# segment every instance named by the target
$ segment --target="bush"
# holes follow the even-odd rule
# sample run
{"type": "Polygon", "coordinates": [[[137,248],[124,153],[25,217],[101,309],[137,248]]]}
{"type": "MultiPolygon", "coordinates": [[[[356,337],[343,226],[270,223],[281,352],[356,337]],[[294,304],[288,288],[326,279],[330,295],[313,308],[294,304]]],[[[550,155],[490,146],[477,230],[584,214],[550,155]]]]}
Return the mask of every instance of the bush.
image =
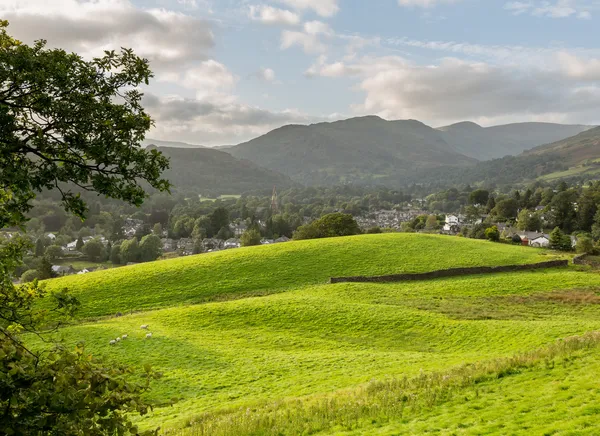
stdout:
{"type": "Polygon", "coordinates": [[[586,236],[582,236],[577,239],[576,249],[577,253],[584,254],[592,254],[594,251],[594,245],[593,241],[590,237],[586,236]]]}
{"type": "Polygon", "coordinates": [[[360,234],[361,230],[352,215],[340,213],[333,213],[324,216],[308,225],[299,227],[292,238],[297,239],[312,239],[332,237],[343,236],[348,236],[360,234]]]}
{"type": "Polygon", "coordinates": [[[377,226],[369,228],[366,232],[368,234],[378,234],[383,233],[383,230],[379,227],[377,226]]]}
{"type": "Polygon", "coordinates": [[[47,247],[45,251],[45,256],[47,256],[50,261],[53,262],[62,257],[63,255],[63,251],[61,247],[56,245],[52,245],[48,247],[47,247]]]}
{"type": "Polygon", "coordinates": [[[493,242],[498,242],[500,239],[500,233],[497,227],[498,226],[494,226],[487,228],[485,231],[485,237],[489,240],[493,242]]]}
{"type": "Polygon", "coordinates": [[[253,246],[260,245],[261,239],[261,235],[259,231],[255,229],[249,229],[242,234],[241,239],[241,245],[245,247],[249,246],[253,246]]]}
{"type": "Polygon", "coordinates": [[[37,270],[31,269],[26,271],[22,274],[20,279],[22,283],[25,283],[34,281],[35,279],[39,279],[39,273],[37,270]]]}

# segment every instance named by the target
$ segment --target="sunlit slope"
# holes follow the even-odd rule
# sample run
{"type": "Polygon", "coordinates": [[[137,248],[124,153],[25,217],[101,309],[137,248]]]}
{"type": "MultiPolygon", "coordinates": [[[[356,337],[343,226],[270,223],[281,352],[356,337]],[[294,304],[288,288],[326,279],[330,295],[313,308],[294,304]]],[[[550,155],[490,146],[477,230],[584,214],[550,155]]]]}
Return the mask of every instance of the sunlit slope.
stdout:
{"type": "Polygon", "coordinates": [[[327,282],[331,276],[356,275],[377,275],[407,272],[422,272],[460,266],[487,266],[530,263],[549,260],[556,255],[525,247],[506,245],[455,237],[412,234],[383,234],[296,242],[239,249],[137,265],[83,275],[77,275],[49,281],[49,289],[68,287],[82,302],[81,316],[98,316],[172,306],[271,293],[307,285],[327,282]]]}
{"type": "MultiPolygon", "coordinates": [[[[600,285],[600,274],[560,269],[396,284],[347,284],[311,286],[269,296],[158,310],[72,327],[63,331],[67,344],[85,340],[88,350],[95,355],[137,366],[148,363],[165,375],[155,383],[151,397],[161,403],[175,397],[179,400],[173,407],[160,408],[143,420],[145,426],[181,427],[201,413],[241,407],[251,407],[283,399],[335,393],[373,380],[416,375],[421,371],[441,370],[466,362],[474,362],[529,350],[569,336],[600,329],[596,290],[600,285]],[[109,339],[128,333],[129,339],[113,347],[108,345],[109,339]],[[149,324],[154,338],[145,341],[140,324],[149,324]]],[[[296,429],[283,429],[280,434],[298,434],[296,429]]]]}
{"type": "Polygon", "coordinates": [[[549,260],[552,256],[526,247],[512,246],[468,239],[429,235],[405,234],[384,234],[297,242],[239,249],[144,264],[53,280],[48,283],[51,290],[67,286],[82,302],[81,316],[98,316],[208,301],[275,292],[301,286],[327,282],[331,276],[348,275],[376,275],[406,272],[421,272],[460,266],[521,264],[549,260]]]}

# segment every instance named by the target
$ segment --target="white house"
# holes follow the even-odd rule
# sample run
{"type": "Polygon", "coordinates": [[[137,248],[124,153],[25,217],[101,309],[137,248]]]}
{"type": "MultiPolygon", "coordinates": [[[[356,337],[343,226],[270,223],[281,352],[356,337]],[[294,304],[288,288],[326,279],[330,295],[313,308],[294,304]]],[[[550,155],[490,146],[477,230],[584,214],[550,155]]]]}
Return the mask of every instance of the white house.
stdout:
{"type": "Polygon", "coordinates": [[[533,247],[544,248],[548,247],[550,245],[550,241],[548,237],[546,235],[542,235],[530,240],[529,241],[529,245],[533,247]]]}
{"type": "Polygon", "coordinates": [[[225,250],[226,249],[240,248],[241,246],[240,240],[235,238],[232,238],[225,241],[224,246],[225,250]]]}
{"type": "Polygon", "coordinates": [[[447,232],[456,231],[460,227],[461,221],[460,217],[456,215],[446,215],[445,222],[445,226],[444,224],[443,230],[447,232]]]}
{"type": "Polygon", "coordinates": [[[46,237],[52,241],[54,241],[56,239],[56,235],[52,233],[48,233],[47,235],[46,233],[46,237]]]}

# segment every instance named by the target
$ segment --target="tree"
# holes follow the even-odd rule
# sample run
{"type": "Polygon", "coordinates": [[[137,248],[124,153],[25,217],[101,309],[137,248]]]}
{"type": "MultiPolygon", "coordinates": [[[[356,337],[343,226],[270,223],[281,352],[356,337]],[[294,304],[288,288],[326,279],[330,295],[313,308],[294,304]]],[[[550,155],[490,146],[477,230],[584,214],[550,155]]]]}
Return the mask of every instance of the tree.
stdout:
{"type": "MultiPolygon", "coordinates": [[[[140,145],[153,122],[141,106],[140,85],[147,84],[151,74],[147,61],[136,56],[131,50],[123,49],[120,53],[108,52],[102,57],[89,61],[59,49],[46,49],[44,40],[29,46],[10,37],[6,30],[8,23],[3,20],[0,24],[0,184],[0,227],[24,227],[36,193],[46,189],[56,189],[64,209],[84,219],[86,212],[85,200],[74,189],[91,191],[135,205],[143,203],[145,184],[161,191],[169,190],[169,183],[160,176],[168,166],[168,160],[157,151],[144,149],[140,145]]],[[[29,243],[17,239],[0,246],[0,407],[0,429],[6,434],[89,435],[139,433],[128,418],[133,413],[146,414],[148,406],[140,397],[148,386],[132,384],[125,379],[130,370],[116,365],[106,365],[90,357],[81,344],[71,351],[57,343],[49,352],[32,350],[25,342],[29,336],[41,336],[45,343],[52,342],[51,333],[73,314],[80,303],[63,290],[49,295],[35,282],[18,287],[13,285],[13,276],[26,251],[32,248],[29,243]],[[49,300],[43,310],[38,303],[43,297],[49,300]]],[[[40,279],[52,276],[50,261],[45,256],[40,263],[40,279]]]]}
{"type": "Polygon", "coordinates": [[[294,239],[309,239],[356,235],[362,233],[358,225],[351,214],[333,213],[332,214],[328,214],[308,225],[299,227],[297,231],[294,234],[294,239]]]}
{"type": "Polygon", "coordinates": [[[104,254],[104,245],[99,241],[95,239],[92,239],[85,244],[82,249],[83,253],[87,256],[89,261],[93,262],[97,262],[104,254]]]}
{"type": "Polygon", "coordinates": [[[517,228],[521,230],[532,231],[539,231],[542,227],[542,223],[539,215],[527,209],[523,209],[519,214],[517,218],[517,228]]]}
{"type": "Polygon", "coordinates": [[[223,227],[228,227],[230,223],[230,219],[228,210],[223,207],[219,207],[213,211],[213,213],[209,216],[210,222],[210,228],[209,237],[212,237],[218,233],[223,227]]]}
{"type": "Polygon", "coordinates": [[[55,275],[54,271],[52,269],[52,264],[48,258],[47,256],[44,256],[41,261],[38,269],[39,277],[40,280],[44,280],[49,279],[54,277],[55,275]]]}
{"type": "Polygon", "coordinates": [[[117,265],[121,264],[122,263],[121,256],[120,251],[121,253],[121,246],[119,245],[115,245],[111,248],[109,260],[112,264],[117,265]]]}
{"type": "Polygon", "coordinates": [[[243,233],[241,237],[241,245],[245,247],[249,246],[253,246],[260,245],[261,241],[261,235],[259,231],[255,229],[249,229],[243,233]]]}
{"type": "Polygon", "coordinates": [[[134,263],[139,261],[140,255],[139,245],[137,239],[133,238],[134,239],[124,241],[121,245],[120,252],[121,260],[122,264],[134,263]]]}
{"type": "Polygon", "coordinates": [[[163,231],[162,224],[159,222],[157,222],[153,227],[153,231],[152,229],[153,234],[159,237],[160,238],[162,237],[163,231]]]}
{"type": "Polygon", "coordinates": [[[39,279],[39,273],[37,270],[31,269],[26,271],[20,276],[21,283],[26,283],[31,282],[37,279],[39,279]]]}
{"type": "Polygon", "coordinates": [[[469,203],[472,205],[486,205],[490,197],[490,193],[486,190],[478,189],[479,190],[472,191],[469,196],[469,203]]]}
{"type": "Polygon", "coordinates": [[[429,215],[426,221],[425,227],[425,231],[426,230],[432,231],[437,229],[438,227],[438,223],[436,218],[435,215],[429,215]]]}
{"type": "Polygon", "coordinates": [[[550,203],[552,207],[553,225],[561,228],[564,232],[569,232],[573,230],[573,226],[576,220],[576,214],[573,203],[574,203],[574,193],[570,191],[562,191],[555,195],[550,203]]]}
{"type": "Polygon", "coordinates": [[[507,199],[501,200],[497,202],[495,207],[491,213],[496,216],[500,219],[509,219],[517,217],[518,207],[518,201],[513,198],[509,198],[507,199]]]}
{"type": "Polygon", "coordinates": [[[52,245],[48,247],[47,247],[44,254],[51,262],[54,262],[63,256],[63,251],[61,247],[56,245],[52,245]]]}
{"type": "Polygon", "coordinates": [[[586,236],[580,236],[577,240],[576,249],[577,253],[584,254],[590,254],[594,252],[594,245],[593,241],[590,237],[586,236]]]}
{"type": "Polygon", "coordinates": [[[485,208],[487,213],[491,213],[491,212],[496,206],[496,202],[494,197],[492,196],[490,196],[488,200],[485,208]]]}
{"type": "Polygon", "coordinates": [[[229,239],[233,236],[233,232],[230,230],[229,226],[224,226],[226,227],[222,227],[216,235],[216,238],[221,240],[225,240],[229,239]]]}
{"type": "Polygon", "coordinates": [[[572,251],[572,245],[570,237],[564,234],[560,228],[556,227],[551,233],[549,238],[550,242],[550,248],[557,250],[566,251],[572,251]]]}
{"type": "Polygon", "coordinates": [[[493,242],[498,242],[500,239],[500,233],[497,227],[498,226],[494,226],[487,228],[485,231],[485,237],[489,240],[493,242]]]}
{"type": "Polygon", "coordinates": [[[76,247],[77,251],[81,251],[83,248],[85,244],[82,237],[80,236],[79,235],[76,241],[76,247]]]}
{"type": "Polygon", "coordinates": [[[518,234],[514,234],[511,239],[512,242],[516,244],[522,244],[522,240],[520,236],[518,234]]]}
{"type": "Polygon", "coordinates": [[[45,244],[44,243],[43,238],[38,238],[36,242],[35,249],[35,255],[36,257],[40,257],[44,255],[45,248],[45,244]]]}
{"type": "Polygon", "coordinates": [[[147,262],[154,261],[159,258],[162,254],[162,245],[161,241],[159,237],[155,235],[145,235],[141,240],[139,245],[140,259],[143,262],[147,262]]]}

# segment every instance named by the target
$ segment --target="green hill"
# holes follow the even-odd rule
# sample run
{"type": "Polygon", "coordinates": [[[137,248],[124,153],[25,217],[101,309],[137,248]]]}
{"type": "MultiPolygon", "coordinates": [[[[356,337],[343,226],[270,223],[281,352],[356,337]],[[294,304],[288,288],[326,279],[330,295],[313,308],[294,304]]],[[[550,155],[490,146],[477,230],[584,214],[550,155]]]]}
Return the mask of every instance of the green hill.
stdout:
{"type": "Polygon", "coordinates": [[[250,191],[261,190],[270,190],[275,186],[283,188],[291,187],[296,184],[287,177],[281,174],[261,167],[247,160],[236,159],[229,154],[222,151],[206,148],[157,147],[159,151],[170,158],[171,166],[163,175],[177,187],[186,188],[193,188],[204,191],[212,191],[221,194],[238,194],[250,191]]]}
{"type": "Polygon", "coordinates": [[[460,238],[412,234],[385,234],[298,242],[227,251],[47,281],[52,290],[68,285],[83,302],[83,321],[59,332],[68,345],[84,339],[89,353],[138,367],[148,363],[164,374],[148,395],[162,404],[178,400],[138,420],[142,428],[162,427],[166,434],[195,435],[404,434],[451,430],[458,434],[472,432],[504,434],[543,434],[542,429],[565,428],[564,412],[578,425],[574,429],[599,429],[590,416],[595,386],[585,368],[594,369],[598,336],[581,341],[555,341],[599,330],[600,274],[572,267],[568,268],[390,284],[325,284],[330,275],[382,274],[404,271],[415,272],[466,265],[495,265],[536,262],[553,258],[553,253],[535,249],[460,238]],[[537,394],[552,393],[565,400],[564,404],[547,400],[534,402],[537,394]],[[89,317],[153,308],[159,309],[94,320],[89,317]],[[130,338],[110,347],[109,340],[126,333],[130,338]],[[147,340],[140,324],[149,324],[154,337],[147,340]]]}
{"type": "Polygon", "coordinates": [[[331,276],[362,275],[380,275],[408,272],[422,272],[458,266],[476,266],[532,263],[548,260],[550,256],[528,248],[495,244],[469,239],[450,238],[437,235],[398,234],[384,234],[320,240],[296,241],[283,244],[238,249],[126,267],[77,276],[70,276],[50,281],[50,289],[58,289],[65,286],[72,288],[83,304],[82,315],[87,316],[112,315],[116,313],[234,298],[278,292],[296,287],[327,282],[331,276]],[[144,293],[139,293],[142,282],[144,293]]]}
{"type": "Polygon", "coordinates": [[[445,165],[461,167],[472,164],[476,161],[455,151],[442,139],[442,133],[418,121],[387,121],[375,116],[370,116],[329,123],[321,123],[308,126],[296,125],[285,126],[253,140],[225,150],[236,157],[250,160],[263,167],[286,174],[295,180],[307,185],[326,185],[344,183],[369,183],[392,184],[421,168],[433,168],[445,165]]]}
{"type": "Polygon", "coordinates": [[[547,123],[519,123],[495,126],[485,128],[470,122],[463,122],[439,128],[445,141],[453,147],[457,152],[482,161],[500,158],[509,155],[516,156],[527,150],[540,145],[571,137],[587,130],[591,126],[577,125],[567,125],[547,123]]]}

